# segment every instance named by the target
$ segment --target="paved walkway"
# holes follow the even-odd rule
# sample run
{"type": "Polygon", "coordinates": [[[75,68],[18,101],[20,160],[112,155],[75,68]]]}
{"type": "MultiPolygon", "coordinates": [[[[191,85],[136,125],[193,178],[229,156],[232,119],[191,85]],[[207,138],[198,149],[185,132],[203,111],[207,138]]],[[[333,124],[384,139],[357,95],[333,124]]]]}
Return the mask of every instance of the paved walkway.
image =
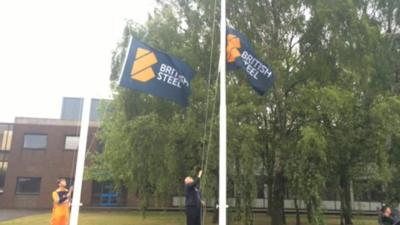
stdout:
{"type": "Polygon", "coordinates": [[[27,216],[39,214],[48,213],[51,211],[49,210],[36,210],[10,209],[0,209],[0,221],[5,221],[27,216]]]}

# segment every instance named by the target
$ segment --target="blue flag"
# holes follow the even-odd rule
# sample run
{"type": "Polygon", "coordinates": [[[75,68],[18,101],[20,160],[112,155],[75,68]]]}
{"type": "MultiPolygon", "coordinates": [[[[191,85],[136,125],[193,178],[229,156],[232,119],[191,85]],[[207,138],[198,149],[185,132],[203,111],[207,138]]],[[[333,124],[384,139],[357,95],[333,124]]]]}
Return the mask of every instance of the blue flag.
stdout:
{"type": "Polygon", "coordinates": [[[190,82],[195,74],[194,70],[184,62],[174,57],[153,48],[139,41],[131,39],[125,63],[121,73],[120,86],[138,90],[173,101],[183,106],[188,106],[188,97],[190,94],[190,82]]]}
{"type": "Polygon", "coordinates": [[[234,70],[242,68],[246,71],[248,80],[250,84],[258,94],[262,95],[266,92],[273,86],[275,78],[269,65],[262,62],[258,59],[254,53],[250,43],[244,35],[237,31],[231,28],[227,27],[227,48],[226,46],[227,54],[227,70],[234,70]]]}

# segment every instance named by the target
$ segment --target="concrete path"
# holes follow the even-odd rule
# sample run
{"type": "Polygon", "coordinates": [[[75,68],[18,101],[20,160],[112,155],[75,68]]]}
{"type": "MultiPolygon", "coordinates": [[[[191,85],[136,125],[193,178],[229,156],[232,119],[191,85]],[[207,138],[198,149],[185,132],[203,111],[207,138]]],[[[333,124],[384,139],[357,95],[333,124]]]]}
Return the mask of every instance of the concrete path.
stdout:
{"type": "Polygon", "coordinates": [[[5,221],[27,216],[39,214],[48,213],[51,211],[49,210],[33,210],[15,209],[0,209],[0,221],[5,221]]]}

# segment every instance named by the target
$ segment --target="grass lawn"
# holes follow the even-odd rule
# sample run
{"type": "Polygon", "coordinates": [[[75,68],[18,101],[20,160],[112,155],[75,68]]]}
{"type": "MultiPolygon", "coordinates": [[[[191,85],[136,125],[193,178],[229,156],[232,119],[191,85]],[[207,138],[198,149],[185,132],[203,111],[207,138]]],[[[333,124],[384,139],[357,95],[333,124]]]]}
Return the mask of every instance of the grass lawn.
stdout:
{"type": "MultiPolygon", "coordinates": [[[[83,212],[80,214],[79,225],[185,225],[185,216],[183,212],[148,212],[146,218],[143,218],[139,212],[83,212]]],[[[50,225],[50,214],[42,214],[40,215],[30,216],[4,222],[0,222],[0,225],[50,225]]],[[[356,217],[354,221],[356,225],[377,225],[377,221],[375,217],[356,217]]],[[[268,217],[265,214],[259,213],[255,215],[255,221],[254,225],[270,225],[268,217]]],[[[339,220],[337,216],[326,216],[326,225],[339,225],[339,220]]],[[[205,225],[212,225],[211,220],[212,214],[208,212],[205,225]]],[[[294,224],[294,216],[290,215],[287,218],[288,225],[294,224]]],[[[302,216],[302,224],[306,225],[306,219],[302,216]]],[[[233,225],[238,225],[241,223],[233,223],[233,225]]]]}

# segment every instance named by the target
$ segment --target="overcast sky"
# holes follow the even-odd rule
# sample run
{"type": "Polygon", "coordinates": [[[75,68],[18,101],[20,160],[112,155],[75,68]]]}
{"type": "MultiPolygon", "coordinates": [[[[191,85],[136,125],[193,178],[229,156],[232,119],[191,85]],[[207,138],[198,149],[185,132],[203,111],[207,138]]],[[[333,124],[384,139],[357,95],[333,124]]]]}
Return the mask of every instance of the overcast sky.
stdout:
{"type": "Polygon", "coordinates": [[[78,97],[88,95],[98,98],[110,98],[109,83],[111,52],[120,38],[126,20],[130,19],[143,24],[154,7],[154,0],[0,0],[0,122],[13,122],[15,117],[30,117],[59,118],[61,113],[61,104],[63,96],[78,97]]]}

